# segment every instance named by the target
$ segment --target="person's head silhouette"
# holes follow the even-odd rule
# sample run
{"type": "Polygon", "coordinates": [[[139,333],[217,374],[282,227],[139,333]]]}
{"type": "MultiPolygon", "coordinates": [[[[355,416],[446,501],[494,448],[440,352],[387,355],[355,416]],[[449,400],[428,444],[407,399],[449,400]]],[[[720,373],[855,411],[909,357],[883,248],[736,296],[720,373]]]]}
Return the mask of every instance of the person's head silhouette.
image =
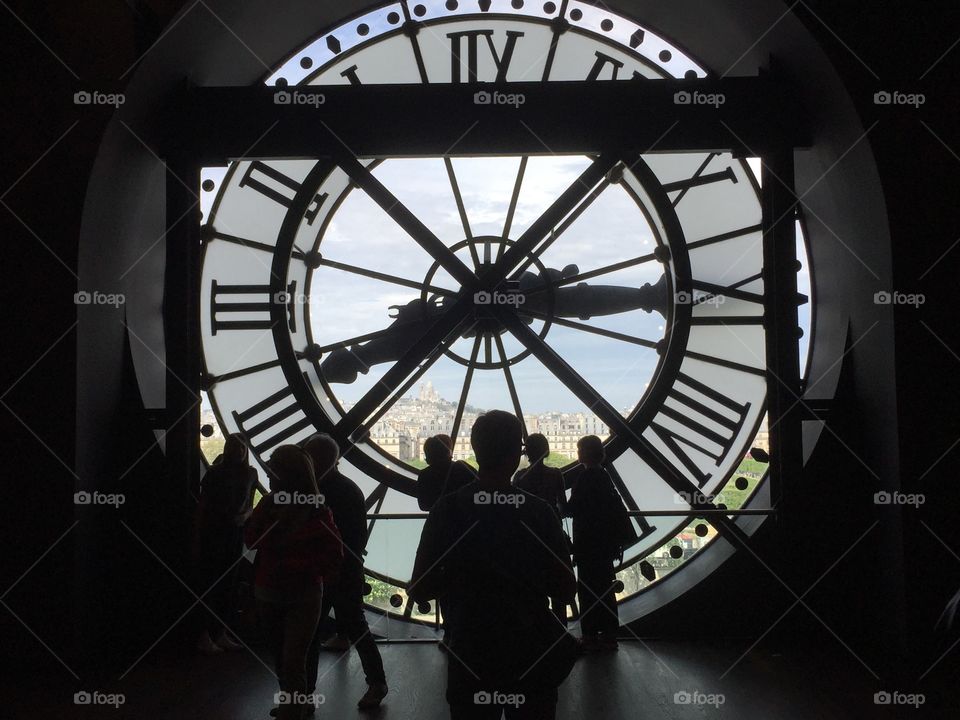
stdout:
{"type": "Polygon", "coordinates": [[[308,454],[313,463],[316,479],[318,486],[322,484],[324,479],[336,465],[339,459],[339,446],[333,437],[325,433],[317,433],[307,439],[303,446],[304,451],[308,454]]]}
{"type": "Polygon", "coordinates": [[[578,456],[578,461],[586,467],[592,467],[599,466],[605,458],[605,451],[601,439],[595,435],[581,437],[577,444],[578,456]]]}
{"type": "Polygon", "coordinates": [[[443,439],[448,436],[437,435],[428,438],[424,443],[423,449],[425,461],[431,465],[451,459],[451,452],[449,444],[443,439]]]}
{"type": "Polygon", "coordinates": [[[295,445],[282,445],[273,451],[268,463],[271,479],[271,490],[279,492],[310,494],[317,494],[317,489],[313,464],[307,453],[301,448],[295,445]]]}
{"type": "Polygon", "coordinates": [[[547,439],[543,434],[537,433],[529,435],[526,442],[526,448],[525,453],[531,465],[545,460],[550,451],[547,439]]]}
{"type": "Polygon", "coordinates": [[[247,455],[247,447],[242,435],[238,433],[233,433],[226,438],[222,455],[222,463],[227,464],[236,465],[245,462],[247,455]]]}
{"type": "Polygon", "coordinates": [[[509,480],[519,463],[523,440],[523,427],[520,420],[513,414],[500,410],[492,410],[479,416],[474,423],[471,435],[471,443],[478,463],[481,479],[498,480],[509,480]]]}

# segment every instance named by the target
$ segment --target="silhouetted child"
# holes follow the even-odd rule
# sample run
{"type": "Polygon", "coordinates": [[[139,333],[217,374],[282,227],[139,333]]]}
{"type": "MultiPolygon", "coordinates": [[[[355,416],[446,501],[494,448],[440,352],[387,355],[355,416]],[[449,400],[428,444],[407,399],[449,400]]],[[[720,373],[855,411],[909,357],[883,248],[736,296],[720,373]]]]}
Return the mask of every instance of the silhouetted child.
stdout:
{"type": "Polygon", "coordinates": [[[578,591],[582,637],[581,646],[584,651],[616,649],[619,623],[614,587],[615,577],[613,565],[621,551],[619,533],[622,502],[609,475],[601,465],[606,455],[600,437],[590,435],[578,440],[578,458],[583,467],[568,502],[569,513],[573,519],[573,550],[578,572],[578,591]]]}
{"type": "Polygon", "coordinates": [[[313,464],[304,450],[291,444],[277,448],[272,454],[268,465],[271,477],[271,491],[256,507],[244,530],[245,544],[257,551],[254,588],[261,622],[274,652],[279,685],[277,717],[283,720],[302,720],[314,705],[307,694],[306,657],[320,617],[325,583],[334,580],[341,564],[343,549],[331,512],[322,502],[316,486],[313,464]]]}

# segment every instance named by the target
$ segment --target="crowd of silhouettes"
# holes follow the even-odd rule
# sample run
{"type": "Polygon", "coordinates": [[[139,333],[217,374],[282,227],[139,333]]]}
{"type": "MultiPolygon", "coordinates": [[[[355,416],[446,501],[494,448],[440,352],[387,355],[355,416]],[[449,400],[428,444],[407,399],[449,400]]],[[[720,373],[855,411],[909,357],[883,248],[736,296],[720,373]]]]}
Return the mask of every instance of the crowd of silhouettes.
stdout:
{"type": "MultiPolygon", "coordinates": [[[[470,438],[478,469],[454,458],[451,437],[437,434],[423,444],[426,467],[419,472],[415,490],[420,508],[427,512],[408,591],[414,603],[437,602],[446,629],[440,646],[448,651],[446,695],[452,720],[549,720],[555,717],[558,689],[581,653],[616,649],[618,628],[614,567],[633,531],[620,496],[604,466],[604,445],[596,435],[580,438],[576,470],[567,476],[547,463],[550,447],[543,434],[525,435],[521,420],[511,413],[494,409],[477,417],[470,438]],[[568,608],[579,606],[580,639],[567,632],[568,608]],[[572,517],[572,538],[563,530],[564,519],[572,517]],[[517,472],[522,453],[529,465],[517,472]]],[[[364,494],[339,468],[340,448],[331,436],[319,433],[299,445],[283,445],[274,450],[267,464],[271,490],[253,507],[256,478],[241,436],[230,436],[202,482],[197,528],[197,565],[201,581],[209,588],[209,611],[197,649],[207,655],[244,647],[222,621],[233,614],[237,571],[244,544],[255,553],[253,587],[259,624],[273,653],[279,688],[272,716],[300,720],[314,713],[319,702],[315,693],[320,651],[356,649],[369,687],[357,704],[360,709],[377,708],[388,693],[384,665],[363,610],[367,521],[364,494]],[[324,643],[321,627],[332,608],[336,617],[336,634],[324,643]]]]}

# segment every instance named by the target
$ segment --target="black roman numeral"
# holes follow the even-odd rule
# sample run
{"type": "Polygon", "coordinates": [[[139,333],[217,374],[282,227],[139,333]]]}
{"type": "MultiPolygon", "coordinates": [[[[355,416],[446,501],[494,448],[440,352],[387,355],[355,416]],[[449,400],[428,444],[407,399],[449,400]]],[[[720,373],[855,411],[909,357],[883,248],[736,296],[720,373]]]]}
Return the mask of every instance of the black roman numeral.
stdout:
{"type": "MultiPolygon", "coordinates": [[[[252,161],[239,182],[239,187],[249,187],[275,202],[285,207],[290,208],[296,195],[301,190],[301,184],[281,172],[267,163],[260,161],[252,161]]],[[[309,226],[313,223],[328,195],[327,192],[315,195],[304,214],[309,226]]]]}
{"type": "Polygon", "coordinates": [[[242,412],[234,411],[232,414],[240,430],[258,456],[284,442],[303,430],[312,427],[310,420],[305,416],[293,423],[279,430],[276,429],[283,421],[302,413],[291,388],[287,387],[274,393],[242,412]]]}
{"type": "Polygon", "coordinates": [[[282,304],[287,306],[289,332],[296,332],[295,304],[296,298],[296,281],[292,281],[288,286],[286,292],[280,292],[270,296],[270,285],[253,284],[249,285],[234,284],[224,285],[212,279],[210,307],[211,334],[216,335],[219,331],[232,330],[269,330],[274,326],[270,313],[273,304],[282,304]],[[254,296],[255,300],[242,300],[234,302],[222,302],[221,297],[254,296]],[[237,319],[238,315],[254,315],[259,317],[252,318],[237,319]]]}
{"type": "Polygon", "coordinates": [[[697,450],[713,460],[718,465],[730,450],[741,429],[751,407],[750,403],[742,404],[681,372],[658,414],[650,424],[650,428],[663,442],[674,456],[690,473],[701,488],[710,478],[712,474],[702,471],[681,445],[697,450]],[[691,390],[734,413],[734,419],[693,397],[691,390]],[[662,416],[682,425],[683,431],[667,428],[656,421],[662,416]],[[716,431],[704,423],[710,422],[720,426],[722,430],[716,431]]]}
{"type": "Polygon", "coordinates": [[[347,78],[351,85],[361,85],[362,83],[357,74],[358,67],[357,65],[353,65],[343,70],[340,74],[341,76],[347,78]]]}
{"type": "Polygon", "coordinates": [[[590,81],[598,80],[601,73],[607,65],[611,65],[612,80],[618,79],[619,70],[624,67],[624,63],[614,58],[599,51],[595,52],[596,59],[586,79],[590,81]]]}
{"type": "Polygon", "coordinates": [[[502,54],[497,51],[493,40],[494,30],[473,30],[446,34],[451,43],[452,72],[451,77],[453,83],[470,82],[478,82],[479,38],[483,37],[490,52],[497,70],[495,81],[500,83],[505,81],[518,39],[524,36],[523,32],[510,30],[506,32],[507,38],[502,54]],[[463,42],[465,38],[466,42],[468,77],[464,81],[462,77],[463,42]]]}

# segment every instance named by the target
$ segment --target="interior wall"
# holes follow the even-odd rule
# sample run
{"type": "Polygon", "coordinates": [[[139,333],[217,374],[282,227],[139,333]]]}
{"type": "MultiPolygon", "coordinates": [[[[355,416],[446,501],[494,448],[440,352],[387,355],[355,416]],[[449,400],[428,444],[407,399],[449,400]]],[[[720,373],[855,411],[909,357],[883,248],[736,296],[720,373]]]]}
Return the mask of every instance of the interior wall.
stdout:
{"type": "MultiPolygon", "coordinates": [[[[148,545],[175,560],[182,559],[185,540],[169,530],[185,518],[164,517],[163,468],[146,421],[123,400],[132,380],[152,403],[163,398],[160,294],[162,271],[162,165],[136,138],[136,127],[185,76],[198,84],[254,83],[270,65],[357,3],[287,2],[285,6],[207,2],[208,8],[174,1],[111,6],[13,2],[11,8],[47,47],[19,24],[9,22],[1,48],[12,72],[10,112],[23,131],[4,168],[7,237],[4,293],[16,311],[3,319],[16,338],[4,377],[3,448],[19,462],[4,484],[16,503],[6,503],[4,588],[28,573],[5,600],[58,653],[70,653],[70,626],[102,627],[111,620],[149,637],[182,602],[165,569],[132,540],[117,563],[100,568],[108,591],[123,592],[123,618],[109,618],[87,573],[111,542],[126,541],[109,515],[91,527],[73,510],[74,489],[114,486],[126,459],[144,456],[125,487],[139,511],[126,517],[148,545]],[[72,304],[73,291],[101,287],[131,295],[126,314],[136,337],[125,342],[122,318],[72,304]],[[118,114],[72,105],[72,93],[84,88],[125,88],[128,101],[118,114]],[[78,550],[79,615],[72,617],[68,592],[72,550],[78,550]],[[145,613],[130,612],[157,587],[166,589],[145,613]],[[190,9],[172,26],[178,6],[190,9]]],[[[815,112],[816,150],[797,155],[798,189],[822,221],[812,223],[818,299],[818,347],[812,373],[825,397],[836,387],[848,387],[851,409],[816,448],[799,487],[791,493],[773,541],[808,550],[791,556],[789,581],[802,591],[877,518],[883,524],[820,583],[811,601],[843,630],[844,639],[882,654],[882,644],[902,637],[896,617],[909,621],[914,652],[922,656],[934,642],[928,622],[960,581],[959,538],[949,511],[956,499],[955,470],[956,329],[937,312],[948,311],[955,262],[950,256],[929,268],[960,234],[952,209],[957,160],[943,146],[958,147],[955,97],[947,90],[958,53],[948,54],[921,82],[916,78],[952,44],[945,3],[926,3],[926,12],[861,3],[804,2],[795,19],[781,2],[746,1],[614,4],[681,43],[714,68],[749,73],[774,53],[798,82],[815,112]],[[926,88],[932,102],[920,114],[941,141],[906,111],[874,107],[871,94],[885,85],[926,88]],[[878,513],[862,496],[900,485],[929,493],[922,513],[878,513]],[[923,291],[932,299],[918,311],[873,305],[873,292],[889,288],[923,291]],[[849,354],[852,375],[844,385],[833,361],[849,337],[860,340],[849,354]]],[[[763,605],[775,581],[751,582],[750,570],[731,562],[673,614],[717,602],[740,608],[763,605]]],[[[20,664],[52,663],[50,655],[13,615],[0,612],[3,645],[20,664]]],[[[671,628],[671,617],[660,617],[657,628],[671,628]]],[[[797,635],[808,626],[790,616],[797,635]]]]}

